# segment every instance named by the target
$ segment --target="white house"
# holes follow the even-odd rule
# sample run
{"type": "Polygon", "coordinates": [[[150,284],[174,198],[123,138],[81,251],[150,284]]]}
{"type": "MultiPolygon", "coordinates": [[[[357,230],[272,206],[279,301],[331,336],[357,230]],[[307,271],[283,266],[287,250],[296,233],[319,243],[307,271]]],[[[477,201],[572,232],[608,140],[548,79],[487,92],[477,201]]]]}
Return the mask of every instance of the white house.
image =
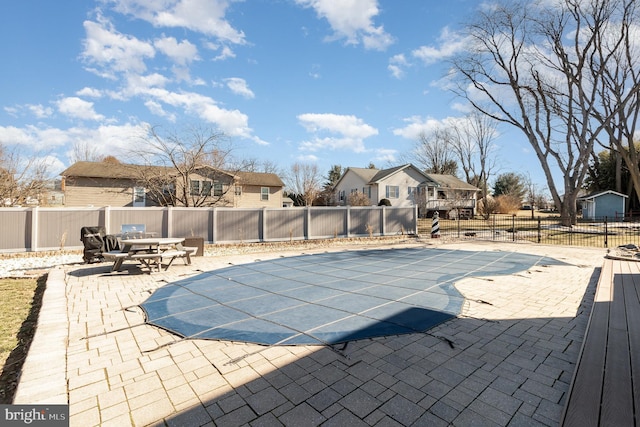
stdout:
{"type": "Polygon", "coordinates": [[[392,206],[404,207],[411,206],[418,206],[422,215],[427,215],[431,212],[438,211],[443,214],[454,210],[462,215],[473,216],[476,205],[476,195],[479,189],[451,175],[427,174],[411,164],[407,164],[384,170],[365,168],[357,168],[349,167],[334,186],[335,205],[348,205],[350,194],[358,192],[364,193],[369,199],[373,206],[378,205],[381,199],[388,199],[392,206]]]}

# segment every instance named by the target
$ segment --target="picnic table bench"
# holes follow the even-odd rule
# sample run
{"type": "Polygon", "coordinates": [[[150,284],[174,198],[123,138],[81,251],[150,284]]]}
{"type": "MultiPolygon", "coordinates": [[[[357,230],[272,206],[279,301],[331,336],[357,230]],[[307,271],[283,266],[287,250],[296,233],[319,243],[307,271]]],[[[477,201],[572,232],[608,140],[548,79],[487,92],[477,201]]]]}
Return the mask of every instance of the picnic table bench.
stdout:
{"type": "Polygon", "coordinates": [[[113,265],[111,271],[119,271],[124,261],[129,260],[138,261],[151,272],[155,270],[160,271],[164,261],[168,259],[165,268],[166,271],[176,258],[182,258],[186,265],[191,264],[191,260],[190,256],[196,252],[197,248],[181,246],[185,238],[143,238],[139,239],[123,239],[121,242],[123,248],[119,251],[111,251],[103,253],[105,260],[112,261],[113,265]]]}
{"type": "Polygon", "coordinates": [[[560,425],[585,427],[590,426],[634,426],[640,424],[640,262],[612,259],[605,259],[597,287],[593,305],[583,343],[566,402],[560,425]]]}

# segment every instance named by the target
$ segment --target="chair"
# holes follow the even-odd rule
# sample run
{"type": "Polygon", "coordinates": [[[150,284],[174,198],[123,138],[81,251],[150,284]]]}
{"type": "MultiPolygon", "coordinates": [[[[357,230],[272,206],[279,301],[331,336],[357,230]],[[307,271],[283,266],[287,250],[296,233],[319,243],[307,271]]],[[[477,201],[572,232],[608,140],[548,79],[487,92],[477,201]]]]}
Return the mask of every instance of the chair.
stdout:
{"type": "Polygon", "coordinates": [[[146,228],[145,224],[121,224],[121,239],[133,239],[144,238],[146,235],[146,228]]]}
{"type": "Polygon", "coordinates": [[[101,226],[86,226],[81,228],[81,240],[84,246],[83,257],[84,263],[101,262],[104,260],[103,253],[120,249],[119,243],[115,235],[107,235],[105,227],[101,226]]]}

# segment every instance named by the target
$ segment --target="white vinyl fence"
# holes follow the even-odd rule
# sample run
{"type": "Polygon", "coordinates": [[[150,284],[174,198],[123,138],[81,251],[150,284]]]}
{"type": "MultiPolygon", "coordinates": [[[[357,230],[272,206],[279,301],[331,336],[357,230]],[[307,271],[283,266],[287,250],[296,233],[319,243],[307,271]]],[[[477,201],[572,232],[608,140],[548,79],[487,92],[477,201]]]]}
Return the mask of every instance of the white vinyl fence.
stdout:
{"type": "Polygon", "coordinates": [[[266,208],[253,209],[216,207],[212,208],[151,207],[139,208],[122,207],[76,208],[0,208],[0,252],[28,252],[83,248],[80,238],[80,229],[84,226],[104,226],[108,234],[119,234],[122,224],[145,224],[147,232],[152,232],[159,237],[202,237],[206,243],[239,243],[340,238],[405,234],[417,234],[417,207],[342,207],[266,208]]]}

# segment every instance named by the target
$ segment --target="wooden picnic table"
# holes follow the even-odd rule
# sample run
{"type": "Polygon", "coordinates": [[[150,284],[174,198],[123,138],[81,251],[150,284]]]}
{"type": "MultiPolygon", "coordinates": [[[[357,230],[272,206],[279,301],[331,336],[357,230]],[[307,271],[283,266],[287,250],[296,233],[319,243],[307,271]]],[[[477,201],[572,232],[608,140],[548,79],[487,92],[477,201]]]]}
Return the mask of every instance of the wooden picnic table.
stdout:
{"type": "Polygon", "coordinates": [[[186,265],[191,263],[190,255],[193,249],[183,247],[184,238],[163,238],[147,237],[136,239],[125,239],[121,240],[121,250],[107,252],[103,254],[104,258],[113,261],[113,265],[111,271],[119,271],[124,261],[129,260],[133,260],[138,262],[149,269],[150,273],[155,270],[160,271],[163,260],[169,259],[165,269],[166,271],[176,258],[183,258],[186,265]]]}

